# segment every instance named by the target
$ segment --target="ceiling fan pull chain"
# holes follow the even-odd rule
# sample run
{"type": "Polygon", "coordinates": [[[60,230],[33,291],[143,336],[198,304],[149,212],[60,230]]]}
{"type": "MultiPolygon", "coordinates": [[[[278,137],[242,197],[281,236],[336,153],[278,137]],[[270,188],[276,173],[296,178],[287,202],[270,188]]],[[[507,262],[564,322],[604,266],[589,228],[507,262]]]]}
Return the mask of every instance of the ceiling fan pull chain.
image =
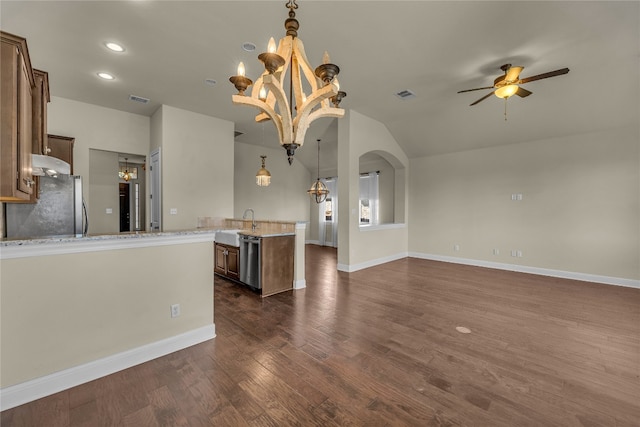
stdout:
{"type": "Polygon", "coordinates": [[[505,121],[507,121],[507,99],[509,98],[504,98],[504,113],[505,121]]]}

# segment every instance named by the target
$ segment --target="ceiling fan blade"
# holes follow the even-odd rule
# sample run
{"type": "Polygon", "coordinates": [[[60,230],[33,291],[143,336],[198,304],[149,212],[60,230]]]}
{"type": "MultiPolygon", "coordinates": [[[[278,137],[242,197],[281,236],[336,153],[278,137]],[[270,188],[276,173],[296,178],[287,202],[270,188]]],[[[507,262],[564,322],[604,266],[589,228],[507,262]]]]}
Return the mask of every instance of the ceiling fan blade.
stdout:
{"type": "Polygon", "coordinates": [[[493,86],[491,86],[487,87],[477,88],[465,90],[459,91],[456,93],[462,93],[467,92],[480,90],[493,89],[493,86]]]}
{"type": "Polygon", "coordinates": [[[515,94],[521,97],[525,97],[530,95],[533,93],[521,87],[520,86],[515,94]]]}
{"type": "Polygon", "coordinates": [[[524,67],[516,66],[512,66],[507,70],[506,75],[504,80],[508,82],[514,82],[514,81],[518,80],[521,71],[522,71],[524,67]]]}
{"type": "Polygon", "coordinates": [[[521,79],[518,83],[521,84],[537,80],[543,79],[560,75],[566,74],[570,71],[569,70],[568,68],[565,68],[561,69],[545,73],[521,79]]]}
{"type": "Polygon", "coordinates": [[[475,103],[470,104],[470,106],[473,106],[488,98],[489,97],[494,94],[495,91],[492,91],[483,97],[474,102],[475,103]]]}

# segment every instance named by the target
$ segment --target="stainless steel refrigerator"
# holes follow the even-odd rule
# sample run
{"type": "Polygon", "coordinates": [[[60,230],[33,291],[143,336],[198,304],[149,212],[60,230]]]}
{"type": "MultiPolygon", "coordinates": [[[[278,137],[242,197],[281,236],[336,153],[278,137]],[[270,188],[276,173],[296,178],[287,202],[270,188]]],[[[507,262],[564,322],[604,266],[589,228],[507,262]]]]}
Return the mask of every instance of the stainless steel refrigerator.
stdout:
{"type": "Polygon", "coordinates": [[[88,225],[88,220],[82,194],[82,180],[80,176],[64,175],[58,175],[57,177],[41,176],[39,186],[39,198],[35,204],[11,203],[5,203],[5,222],[6,238],[21,239],[45,237],[82,237],[86,232],[88,225]]]}

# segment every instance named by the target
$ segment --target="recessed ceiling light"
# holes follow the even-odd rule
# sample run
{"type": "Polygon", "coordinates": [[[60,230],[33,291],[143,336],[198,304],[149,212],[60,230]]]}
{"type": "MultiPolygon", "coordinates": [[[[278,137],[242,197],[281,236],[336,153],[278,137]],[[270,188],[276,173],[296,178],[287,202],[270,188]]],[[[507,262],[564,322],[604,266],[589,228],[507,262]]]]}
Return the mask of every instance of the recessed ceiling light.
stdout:
{"type": "Polygon", "coordinates": [[[115,78],[114,76],[108,73],[104,72],[100,72],[96,74],[101,78],[107,80],[114,80],[115,78]]]}
{"type": "Polygon", "coordinates": [[[213,79],[207,78],[209,79],[205,79],[205,84],[209,85],[210,86],[215,86],[217,82],[215,79],[213,79]]]}
{"type": "Polygon", "coordinates": [[[122,52],[125,50],[124,47],[116,43],[112,42],[106,42],[105,45],[107,48],[115,52],[122,52]]]}
{"type": "Polygon", "coordinates": [[[249,42],[245,42],[242,46],[243,50],[250,52],[251,52],[255,51],[256,47],[257,46],[253,43],[249,42]]]}

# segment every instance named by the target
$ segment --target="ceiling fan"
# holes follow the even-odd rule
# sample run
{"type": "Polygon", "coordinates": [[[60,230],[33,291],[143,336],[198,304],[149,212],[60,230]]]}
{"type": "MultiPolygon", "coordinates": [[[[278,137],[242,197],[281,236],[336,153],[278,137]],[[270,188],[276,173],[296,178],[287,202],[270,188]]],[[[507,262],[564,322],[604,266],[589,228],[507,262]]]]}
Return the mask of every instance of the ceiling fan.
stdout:
{"type": "Polygon", "coordinates": [[[469,105],[471,106],[475,105],[494,94],[498,97],[506,99],[513,95],[517,95],[521,97],[529,96],[532,92],[518,86],[529,82],[561,75],[569,73],[569,69],[565,68],[537,75],[520,79],[520,74],[524,67],[520,66],[513,66],[510,64],[504,64],[499,68],[505,73],[494,80],[493,86],[463,90],[456,93],[461,93],[479,90],[494,89],[493,91],[469,105]]]}

